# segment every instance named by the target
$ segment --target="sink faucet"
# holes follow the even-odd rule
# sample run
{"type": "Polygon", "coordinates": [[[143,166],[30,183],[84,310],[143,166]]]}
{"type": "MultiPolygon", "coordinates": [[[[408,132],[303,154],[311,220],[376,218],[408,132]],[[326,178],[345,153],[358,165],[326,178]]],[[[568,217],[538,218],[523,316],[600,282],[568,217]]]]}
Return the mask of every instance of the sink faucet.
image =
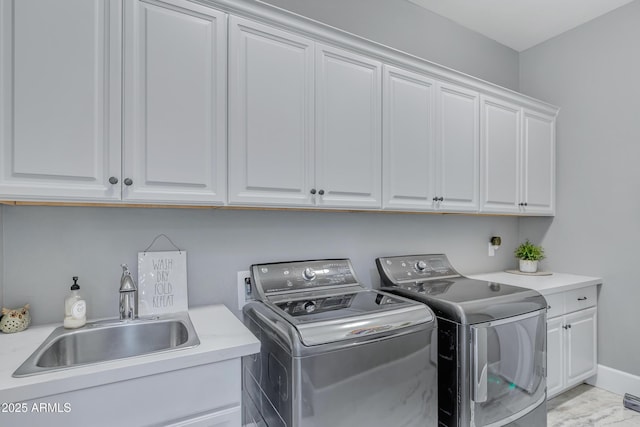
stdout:
{"type": "Polygon", "coordinates": [[[126,263],[121,265],[123,271],[120,284],[119,295],[120,293],[119,311],[121,320],[132,320],[137,318],[138,298],[138,290],[126,263]]]}

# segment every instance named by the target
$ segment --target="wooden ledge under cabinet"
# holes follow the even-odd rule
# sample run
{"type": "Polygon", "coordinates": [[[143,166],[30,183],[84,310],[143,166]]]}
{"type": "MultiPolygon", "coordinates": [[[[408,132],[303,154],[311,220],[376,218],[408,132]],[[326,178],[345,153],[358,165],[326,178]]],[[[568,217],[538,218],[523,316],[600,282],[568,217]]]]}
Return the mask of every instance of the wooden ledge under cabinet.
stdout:
{"type": "Polygon", "coordinates": [[[70,202],[36,201],[0,200],[0,205],[13,206],[39,206],[62,207],[89,207],[112,208],[143,208],[166,209],[188,209],[231,210],[274,211],[317,212],[364,213],[391,214],[426,215],[445,215],[468,216],[491,217],[518,217],[527,215],[517,215],[505,213],[454,212],[432,211],[412,211],[380,209],[345,209],[309,207],[289,207],[267,206],[238,206],[171,204],[161,204],[90,202],[70,202]]]}

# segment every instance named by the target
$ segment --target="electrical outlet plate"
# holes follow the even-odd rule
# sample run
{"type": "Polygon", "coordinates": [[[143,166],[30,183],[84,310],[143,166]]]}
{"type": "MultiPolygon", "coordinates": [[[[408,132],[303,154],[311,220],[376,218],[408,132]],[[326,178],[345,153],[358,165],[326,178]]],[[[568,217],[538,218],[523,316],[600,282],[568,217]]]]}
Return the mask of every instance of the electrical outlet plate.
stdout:
{"type": "Polygon", "coordinates": [[[238,303],[238,310],[242,310],[243,307],[248,301],[250,299],[247,293],[247,288],[245,280],[246,278],[250,278],[250,271],[238,271],[237,274],[237,281],[238,303]]]}
{"type": "Polygon", "coordinates": [[[492,257],[495,256],[495,250],[498,248],[495,246],[491,244],[493,243],[489,242],[488,245],[488,256],[492,257]]]}

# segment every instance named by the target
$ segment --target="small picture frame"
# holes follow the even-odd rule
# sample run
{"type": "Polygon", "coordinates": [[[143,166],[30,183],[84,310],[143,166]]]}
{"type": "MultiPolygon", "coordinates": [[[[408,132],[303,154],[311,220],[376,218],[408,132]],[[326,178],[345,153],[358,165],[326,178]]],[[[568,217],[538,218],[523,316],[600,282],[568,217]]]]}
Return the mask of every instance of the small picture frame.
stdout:
{"type": "Polygon", "coordinates": [[[138,252],[138,312],[140,316],[149,316],[179,312],[188,310],[187,274],[187,256],[186,251],[180,250],[178,251],[144,252],[138,252]]]}

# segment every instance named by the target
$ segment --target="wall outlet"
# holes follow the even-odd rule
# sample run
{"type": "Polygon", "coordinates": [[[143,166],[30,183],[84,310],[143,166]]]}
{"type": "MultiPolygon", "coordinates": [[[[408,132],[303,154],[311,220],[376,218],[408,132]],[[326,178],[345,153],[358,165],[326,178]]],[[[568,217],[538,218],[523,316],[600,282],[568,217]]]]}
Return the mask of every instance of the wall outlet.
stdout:
{"type": "Polygon", "coordinates": [[[238,271],[237,274],[237,281],[238,303],[238,309],[242,310],[243,306],[250,300],[254,298],[251,297],[252,288],[250,276],[250,271],[238,271]]]}
{"type": "Polygon", "coordinates": [[[488,256],[491,257],[495,256],[495,254],[496,246],[492,245],[492,244],[490,241],[488,244],[488,256]]]}

